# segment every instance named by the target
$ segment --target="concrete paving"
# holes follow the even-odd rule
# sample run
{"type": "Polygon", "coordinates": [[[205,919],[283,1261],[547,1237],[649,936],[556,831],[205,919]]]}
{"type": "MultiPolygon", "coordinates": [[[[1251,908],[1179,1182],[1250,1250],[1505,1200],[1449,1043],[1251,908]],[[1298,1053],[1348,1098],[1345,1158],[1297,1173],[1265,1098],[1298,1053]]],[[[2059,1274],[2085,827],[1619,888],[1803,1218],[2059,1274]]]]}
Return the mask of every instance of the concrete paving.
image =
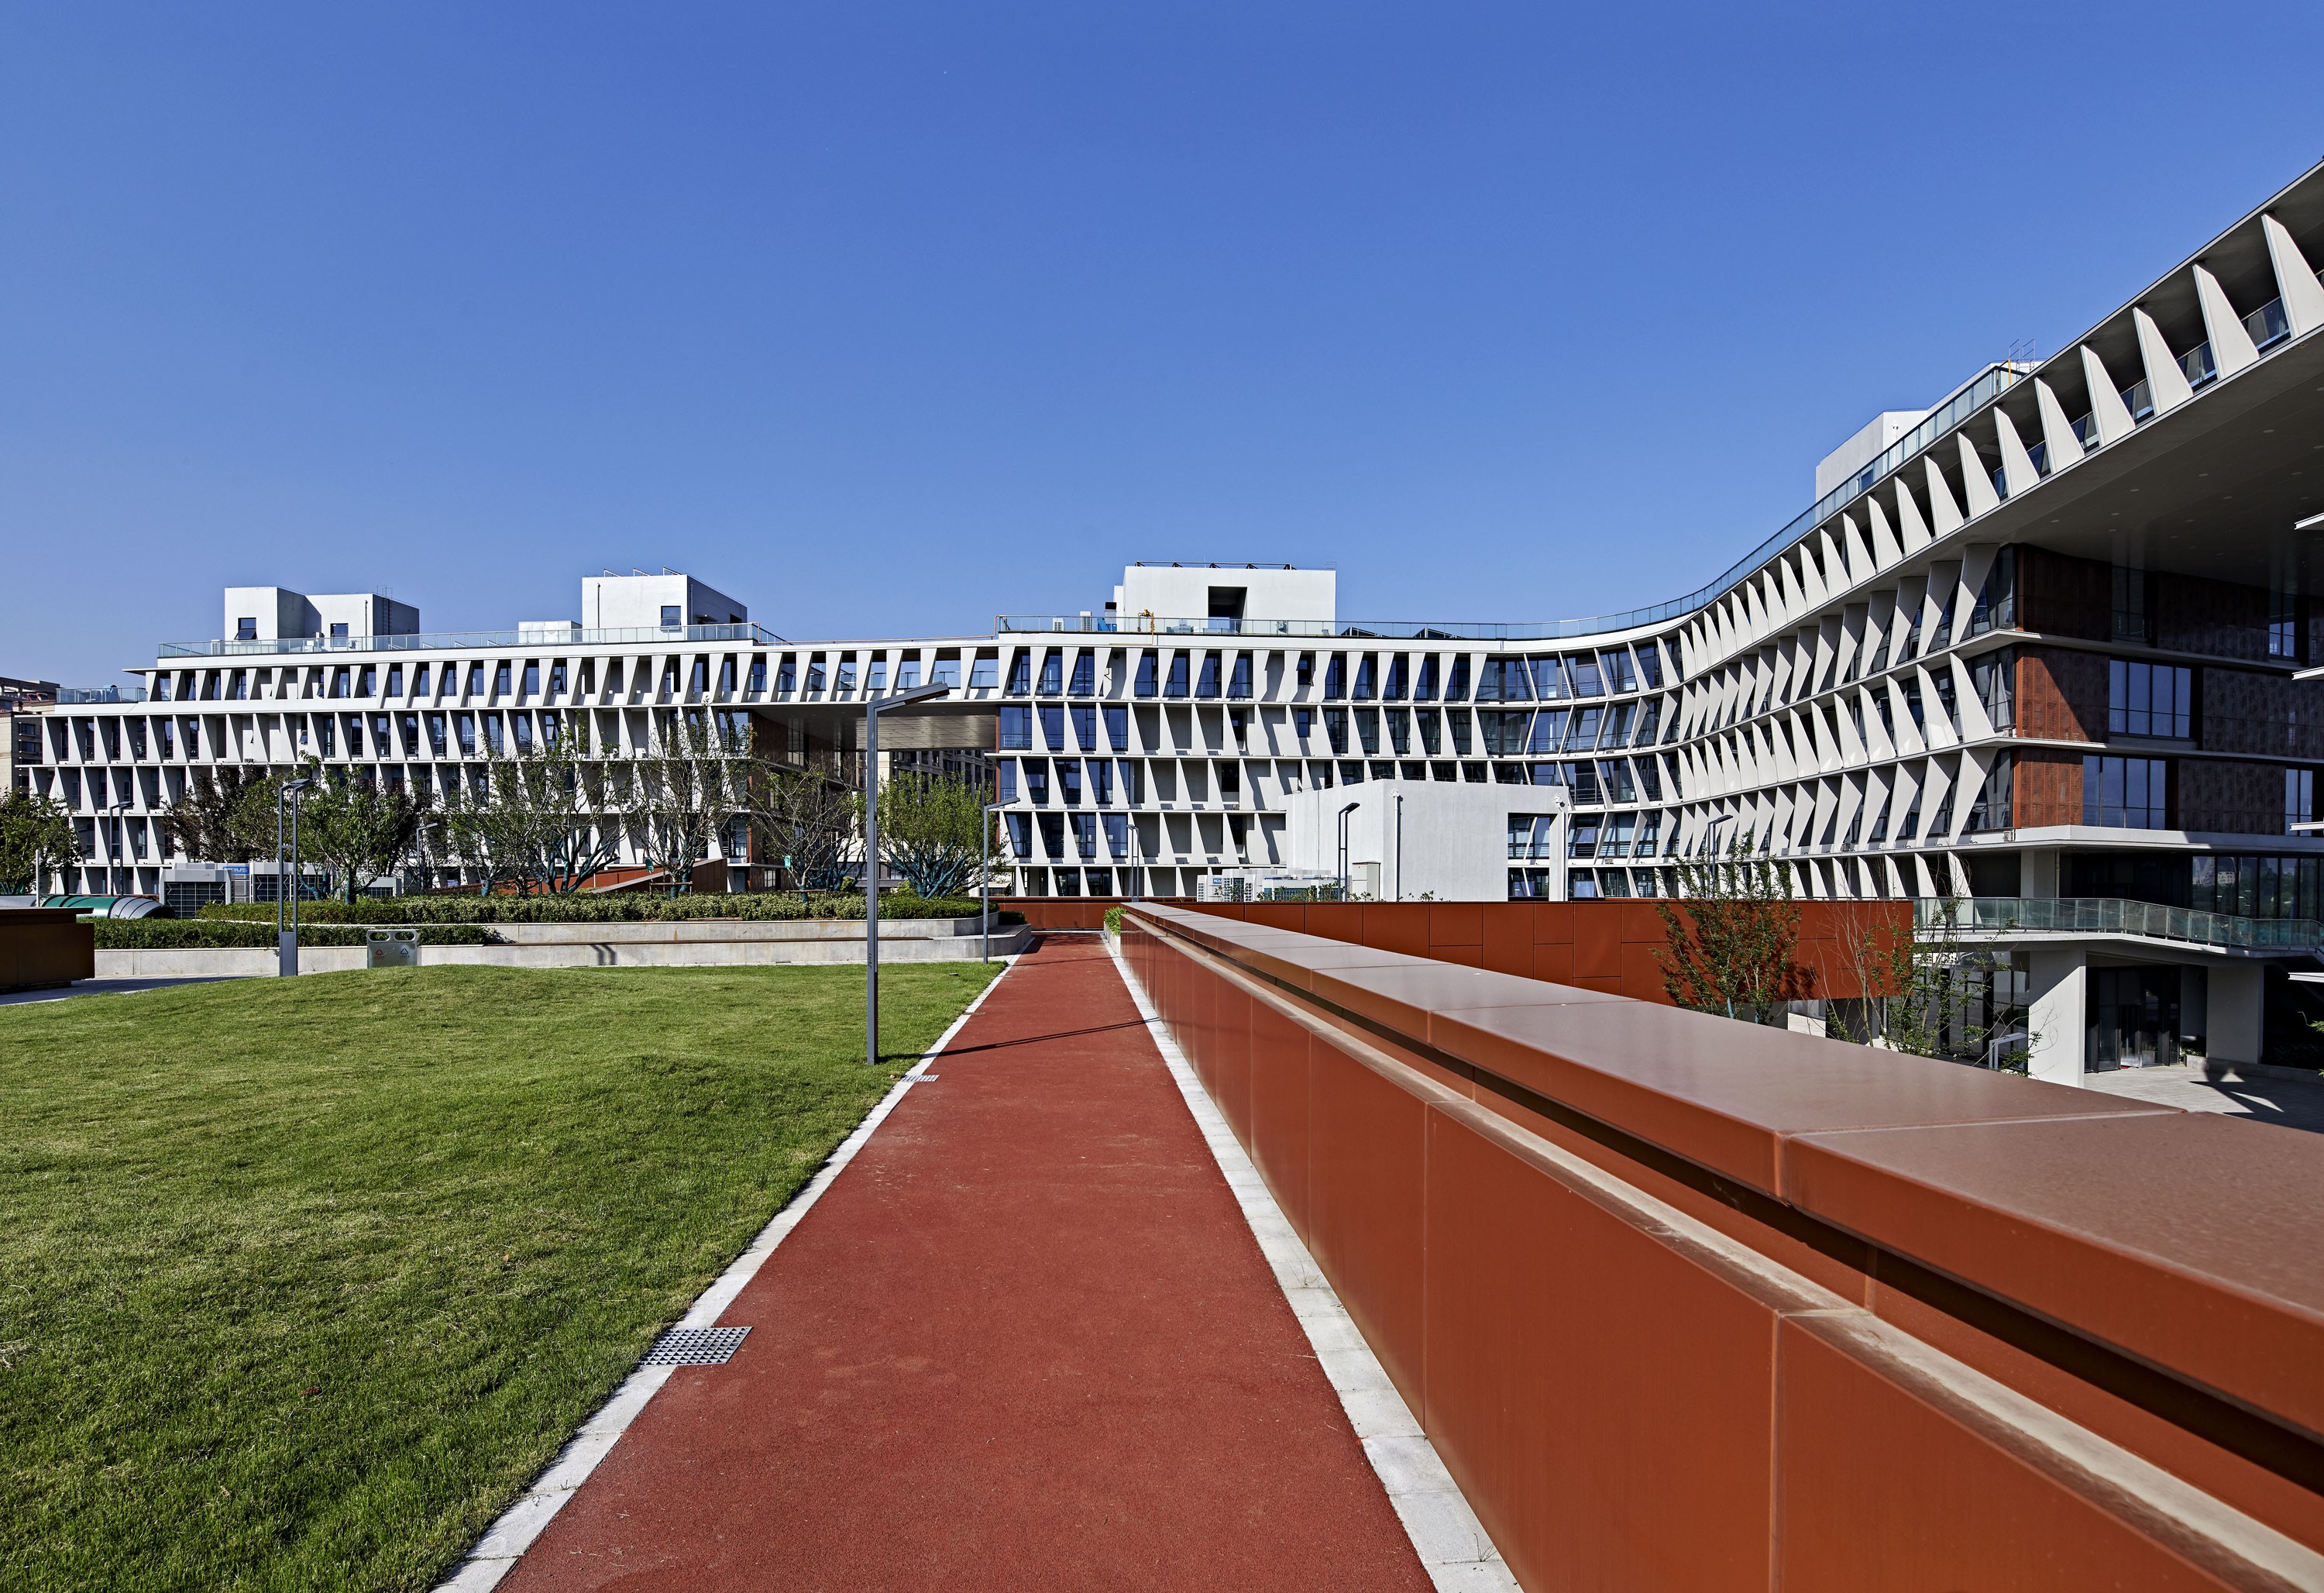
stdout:
{"type": "Polygon", "coordinates": [[[1230,1588],[1425,1589],[1431,1581],[1341,1403],[1102,944],[1052,939],[1018,964],[841,1174],[719,1319],[753,1330],[726,1366],[678,1368],[501,1585],[514,1589],[1230,1588]]]}
{"type": "Polygon", "coordinates": [[[2324,1132],[2324,1081],[2274,1077],[2209,1079],[2200,1068],[2181,1065],[2086,1074],[2083,1087],[2114,1096],[2190,1110],[2241,1116],[2248,1120],[2312,1132],[2324,1132]]]}

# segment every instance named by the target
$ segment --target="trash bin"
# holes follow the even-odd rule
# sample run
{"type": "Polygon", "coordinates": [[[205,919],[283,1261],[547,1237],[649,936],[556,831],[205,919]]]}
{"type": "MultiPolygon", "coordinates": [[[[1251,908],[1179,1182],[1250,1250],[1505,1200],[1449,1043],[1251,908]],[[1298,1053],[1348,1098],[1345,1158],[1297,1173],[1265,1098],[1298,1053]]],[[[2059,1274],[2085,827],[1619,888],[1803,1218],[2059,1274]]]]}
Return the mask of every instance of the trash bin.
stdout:
{"type": "Polygon", "coordinates": [[[370,929],[366,934],[366,967],[370,968],[418,966],[420,939],[418,929],[370,929]]]}

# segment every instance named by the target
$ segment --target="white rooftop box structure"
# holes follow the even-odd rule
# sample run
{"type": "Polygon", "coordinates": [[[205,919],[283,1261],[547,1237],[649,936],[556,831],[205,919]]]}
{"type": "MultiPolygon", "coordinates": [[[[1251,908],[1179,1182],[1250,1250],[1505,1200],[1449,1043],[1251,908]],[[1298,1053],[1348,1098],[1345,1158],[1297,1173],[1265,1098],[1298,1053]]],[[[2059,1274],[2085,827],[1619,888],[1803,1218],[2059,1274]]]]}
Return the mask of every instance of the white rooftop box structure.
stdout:
{"type": "Polygon", "coordinates": [[[1330,570],[1299,570],[1286,565],[1141,563],[1126,568],[1122,584],[1115,588],[1113,608],[1126,627],[1133,618],[1333,622],[1336,619],[1336,571],[1330,570]]]}
{"type": "Polygon", "coordinates": [[[748,606],[687,575],[666,570],[660,574],[601,575],[583,579],[581,626],[586,631],[678,629],[693,626],[738,625],[748,621],[748,606]]]}
{"type": "Polygon", "coordinates": [[[266,640],[416,634],[420,627],[418,608],[378,594],[306,595],[281,587],[232,587],[225,589],[221,636],[228,640],[266,640]]]}

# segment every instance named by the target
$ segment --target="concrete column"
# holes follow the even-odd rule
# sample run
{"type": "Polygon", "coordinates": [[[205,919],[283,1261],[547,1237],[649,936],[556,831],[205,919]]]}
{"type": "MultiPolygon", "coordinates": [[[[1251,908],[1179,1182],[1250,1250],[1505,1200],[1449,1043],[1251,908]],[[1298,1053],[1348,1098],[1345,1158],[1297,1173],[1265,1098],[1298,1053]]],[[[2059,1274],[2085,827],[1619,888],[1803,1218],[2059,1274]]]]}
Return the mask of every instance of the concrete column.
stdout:
{"type": "Polygon", "coordinates": [[[2029,1071],[2034,1078],[2079,1087],[2082,1081],[2086,1051],[2088,983],[2087,952],[2079,948],[2036,947],[2030,950],[2029,1007],[2029,1071]]]}
{"type": "Polygon", "coordinates": [[[2212,1063],[2257,1063],[2262,1058],[2264,968],[2260,963],[2240,961],[2213,966],[2208,973],[2207,1060],[2212,1063]]]}

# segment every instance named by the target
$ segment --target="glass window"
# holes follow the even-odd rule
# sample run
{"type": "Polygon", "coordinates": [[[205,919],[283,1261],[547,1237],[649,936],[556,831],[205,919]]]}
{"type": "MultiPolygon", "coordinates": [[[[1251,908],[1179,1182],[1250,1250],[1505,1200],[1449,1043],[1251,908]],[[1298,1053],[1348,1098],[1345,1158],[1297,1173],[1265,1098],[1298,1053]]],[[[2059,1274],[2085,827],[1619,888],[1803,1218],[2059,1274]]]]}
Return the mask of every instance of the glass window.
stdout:
{"type": "Polygon", "coordinates": [[[1467,709],[1447,709],[1445,712],[1445,721],[1448,727],[1453,749],[1457,756],[1468,756],[1471,750],[1471,714],[1467,709]]]}
{"type": "Polygon", "coordinates": [[[1099,751],[1097,736],[1097,711],[1094,705],[1076,704],[1072,707],[1071,712],[1074,731],[1076,746],[1083,751],[1099,751]]]}
{"type": "Polygon", "coordinates": [[[1604,711],[1600,707],[1576,708],[1572,712],[1564,745],[1566,751],[1584,751],[1593,749],[1598,744],[1604,711]]]}
{"type": "Polygon", "coordinates": [[[509,662],[503,661],[495,666],[493,691],[496,697],[507,697],[511,692],[512,668],[509,662]]]}
{"type": "MultiPolygon", "coordinates": [[[[974,689],[991,690],[999,684],[999,663],[996,652],[982,651],[976,655],[972,665],[970,686],[974,689]]],[[[885,688],[886,662],[883,655],[872,664],[872,680],[871,689],[877,691],[885,688]]]]}
{"type": "Polygon", "coordinates": [[[2014,650],[2006,650],[1975,660],[1970,666],[1972,684],[1996,729],[2006,729],[2014,724],[2012,682],[2014,650]]]}
{"type": "Polygon", "coordinates": [[[1042,658],[1038,690],[1046,696],[1058,694],[1062,691],[1063,681],[1062,654],[1053,650],[1045,653],[1042,658]]]}
{"type": "Polygon", "coordinates": [[[1296,738],[1304,745],[1311,737],[1313,722],[1313,711],[1305,706],[1293,709],[1292,718],[1296,738]]]}
{"type": "Polygon", "coordinates": [[[1033,857],[1032,838],[1032,815],[1021,812],[1004,814],[1008,826],[1010,852],[1020,860],[1033,857]]]}
{"type": "Polygon", "coordinates": [[[996,801],[1007,802],[1017,801],[1018,795],[1017,759],[1003,759],[997,762],[996,801]]]}
{"type": "Polygon", "coordinates": [[[1383,709],[1391,749],[1399,755],[1410,753],[1410,728],[1411,710],[1404,709],[1383,709]]]}
{"type": "Polygon", "coordinates": [[[1565,661],[1572,691],[1575,697],[1597,697],[1605,693],[1595,656],[1585,652],[1566,655],[1565,661]]]}
{"type": "Polygon", "coordinates": [[[1229,698],[1247,700],[1252,694],[1252,655],[1247,652],[1236,654],[1228,689],[1229,698]]]}
{"type": "MultiPolygon", "coordinates": [[[[795,655],[786,655],[781,658],[777,675],[777,693],[787,698],[797,690],[797,670],[795,655]]],[[[617,664],[608,673],[608,691],[618,690],[615,671],[619,669],[617,664]]]]}
{"type": "Polygon", "coordinates": [[[1049,799],[1048,768],[1045,760],[1028,759],[1023,761],[1022,767],[1028,800],[1038,805],[1046,804],[1049,799]]]}
{"type": "Polygon", "coordinates": [[[2272,589],[2269,596],[2268,654],[2273,657],[2292,660],[2299,659],[2299,598],[2291,593],[2272,589]]]}
{"type": "Polygon", "coordinates": [[[959,687],[961,671],[959,657],[955,653],[949,656],[939,654],[931,663],[929,671],[929,685],[955,690],[959,687]]]}
{"type": "Polygon", "coordinates": [[[663,628],[678,628],[681,622],[681,607],[677,605],[665,605],[660,607],[660,624],[663,628]]]}
{"type": "Polygon", "coordinates": [[[1094,695],[1096,691],[1094,653],[1088,650],[1082,650],[1076,653],[1070,679],[1070,694],[1083,696],[1094,695]]]}
{"type": "Polygon", "coordinates": [[[1111,761],[1101,758],[1087,760],[1087,766],[1093,803],[1102,807],[1111,805],[1113,798],[1113,783],[1114,767],[1111,761]]]}
{"type": "Polygon", "coordinates": [[[1595,803],[1603,801],[1594,763],[1581,762],[1563,765],[1564,783],[1572,790],[1575,801],[1595,803]]]}
{"type": "MultiPolygon", "coordinates": [[[[865,667],[865,690],[868,694],[881,695],[886,692],[889,672],[889,665],[885,653],[876,653],[870,656],[865,667]]],[[[989,660],[979,660],[978,668],[982,669],[989,660]]]]}
{"type": "Polygon", "coordinates": [[[1371,700],[1375,696],[1375,654],[1366,653],[1359,656],[1352,698],[1357,700],[1371,700]]]}
{"type": "Polygon", "coordinates": [[[1599,657],[1607,691],[1613,693],[1622,693],[1637,690],[1637,684],[1629,651],[1625,647],[1600,650],[1599,657]]]}
{"type": "Polygon", "coordinates": [[[897,663],[895,691],[903,692],[918,689],[922,683],[922,662],[917,653],[908,653],[901,656],[897,663]]]}
{"type": "Polygon", "coordinates": [[[1171,653],[1169,667],[1163,695],[1170,699],[1185,699],[1189,693],[1189,662],[1187,652],[1176,651],[1171,653]]]}
{"type": "Polygon", "coordinates": [[[1117,812],[1103,815],[1103,823],[1109,856],[1117,860],[1127,858],[1129,855],[1130,821],[1127,815],[1117,812]]]}
{"type": "Polygon", "coordinates": [[[2012,801],[2014,780],[2014,757],[2008,751],[1997,755],[1972,804],[1966,826],[1970,832],[2011,829],[2012,801]]]}
{"type": "Polygon", "coordinates": [[[1061,759],[1056,764],[1061,798],[1065,805],[1077,807],[1081,804],[1083,790],[1081,762],[1075,759],[1061,759]]]}
{"type": "Polygon", "coordinates": [[[1422,655],[1411,697],[1416,701],[1434,701],[1437,696],[1439,677],[1439,661],[1434,654],[1422,655]]]}
{"type": "Polygon", "coordinates": [[[1065,854],[1064,839],[1065,826],[1065,816],[1061,814],[1046,813],[1038,816],[1045,854],[1052,859],[1062,857],[1065,854]]]}
{"type": "Polygon", "coordinates": [[[1323,709],[1323,721],[1331,749],[1335,755],[1344,755],[1348,749],[1347,712],[1346,709],[1328,707],[1323,709]]]}
{"type": "Polygon", "coordinates": [[[1061,704],[1041,704],[1038,710],[1046,748],[1053,752],[1066,750],[1065,709],[1061,704]]]}
{"type": "Polygon", "coordinates": [[[1377,754],[1379,748],[1379,709],[1367,708],[1354,710],[1358,736],[1364,753],[1369,755],[1377,754]]]}
{"type": "Polygon", "coordinates": [[[1464,653],[1453,656],[1449,667],[1444,699],[1448,702],[1460,702],[1468,700],[1471,681],[1471,658],[1464,653]]]}
{"type": "Polygon", "coordinates": [[[1600,760],[1598,766],[1603,795],[1600,800],[1610,802],[1629,802],[1637,800],[1629,759],[1600,760]]]}
{"type": "Polygon", "coordinates": [[[2116,660],[2109,661],[2109,734],[2183,739],[2191,736],[2191,669],[2182,667],[2116,660]]]}
{"type": "Polygon", "coordinates": [[[1527,661],[1536,696],[1542,701],[1560,700],[1567,696],[1563,669],[1556,654],[1536,656],[1527,661]]]}
{"type": "Polygon", "coordinates": [[[1327,699],[1343,699],[1346,695],[1346,656],[1342,653],[1333,653],[1326,662],[1323,695],[1327,699]]]}
{"type": "Polygon", "coordinates": [[[2112,569],[2113,612],[2113,632],[2114,639],[2142,643],[2152,643],[2151,579],[2148,571],[2116,566],[2112,569]]]}
{"type": "MultiPolygon", "coordinates": [[[[754,696],[765,692],[767,680],[766,660],[762,657],[753,657],[746,679],[746,690],[754,696]]],[[[583,668],[581,694],[586,696],[587,692],[588,671],[586,663],[583,668]]]]}
{"type": "Polygon", "coordinates": [[[2287,768],[2285,772],[2285,822],[2288,832],[2294,825],[2310,822],[2315,819],[2314,798],[2314,772],[2309,769],[2287,768]]]}
{"type": "Polygon", "coordinates": [[[1098,822],[1095,815],[1085,813],[1072,815],[1077,856],[1084,860],[1096,858],[1098,822]]]}
{"type": "Polygon", "coordinates": [[[1582,860],[1597,857],[1604,815],[1593,812],[1577,812],[1572,815],[1568,827],[1567,857],[1582,860]]]}
{"type": "Polygon", "coordinates": [[[1004,749],[1028,749],[1032,746],[1031,731],[1031,708],[1027,704],[1002,704],[999,713],[999,746],[1004,749]]]}
{"type": "Polygon", "coordinates": [[[2083,760],[2083,824],[2107,828],[2166,829],[2168,760],[2089,755],[2083,760]]]}
{"type": "Polygon", "coordinates": [[[1431,708],[1413,710],[1424,754],[1434,756],[1440,752],[1442,730],[1440,712],[1431,708]]]}
{"type": "Polygon", "coordinates": [[[1389,658],[1381,693],[1382,700],[1403,701],[1407,696],[1407,657],[1402,654],[1396,654],[1389,658]]]}
{"type": "Polygon", "coordinates": [[[825,689],[825,663],[822,655],[816,655],[810,658],[807,667],[806,690],[811,693],[820,693],[825,689]]]}
{"type": "Polygon", "coordinates": [[[1194,693],[1196,697],[1205,699],[1217,699],[1221,692],[1221,654],[1216,652],[1207,652],[1203,654],[1194,693]]]}
{"type": "Polygon", "coordinates": [[[1151,649],[1139,653],[1135,678],[1134,693],[1142,698],[1154,698],[1157,691],[1157,653],[1151,649]]]}
{"type": "Polygon", "coordinates": [[[1120,752],[1129,750],[1128,715],[1126,707],[1116,705],[1104,708],[1104,718],[1108,745],[1111,750],[1120,752]]]}
{"type": "Polygon", "coordinates": [[[1605,710],[1605,717],[1599,746],[1602,748],[1614,748],[1628,746],[1631,728],[1637,707],[1634,701],[1614,705],[1605,710]]]}
{"type": "Polygon", "coordinates": [[[1664,685],[1664,680],[1659,650],[1654,643],[1641,643],[1637,649],[1637,661],[1641,680],[1648,690],[1658,690],[1664,685]]]}

